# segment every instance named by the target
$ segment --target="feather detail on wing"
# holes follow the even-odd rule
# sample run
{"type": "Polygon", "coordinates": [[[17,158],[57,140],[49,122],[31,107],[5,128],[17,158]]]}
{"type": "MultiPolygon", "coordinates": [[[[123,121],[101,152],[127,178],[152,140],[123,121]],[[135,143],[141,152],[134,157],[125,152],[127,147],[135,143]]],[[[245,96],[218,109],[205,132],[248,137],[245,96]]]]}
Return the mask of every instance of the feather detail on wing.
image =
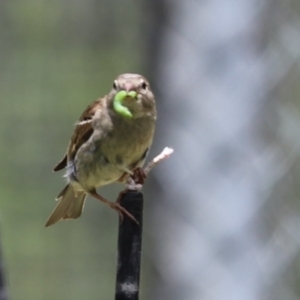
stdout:
{"type": "Polygon", "coordinates": [[[59,171],[65,168],[67,164],[67,155],[64,156],[64,157],[53,169],[54,172],[59,171]]]}
{"type": "Polygon", "coordinates": [[[63,169],[67,166],[67,162],[74,159],[79,148],[89,139],[93,132],[92,121],[93,117],[97,110],[101,109],[103,106],[104,98],[100,98],[88,106],[86,110],[82,114],[79,120],[76,124],[76,127],[70,141],[65,157],[54,167],[53,171],[58,171],[63,169]]]}

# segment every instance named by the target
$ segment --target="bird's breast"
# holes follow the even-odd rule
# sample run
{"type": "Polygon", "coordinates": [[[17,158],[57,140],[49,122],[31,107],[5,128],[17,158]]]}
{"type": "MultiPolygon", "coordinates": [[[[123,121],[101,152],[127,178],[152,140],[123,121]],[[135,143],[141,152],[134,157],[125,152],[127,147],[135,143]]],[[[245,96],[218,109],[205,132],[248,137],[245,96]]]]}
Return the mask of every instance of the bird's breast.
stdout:
{"type": "Polygon", "coordinates": [[[95,129],[89,140],[79,149],[74,162],[75,166],[76,178],[85,189],[89,187],[98,187],[109,184],[117,180],[127,171],[142,165],[144,161],[146,153],[152,142],[154,130],[154,121],[150,120],[141,120],[138,124],[131,122],[115,123],[113,129],[105,133],[100,129],[95,129]]]}

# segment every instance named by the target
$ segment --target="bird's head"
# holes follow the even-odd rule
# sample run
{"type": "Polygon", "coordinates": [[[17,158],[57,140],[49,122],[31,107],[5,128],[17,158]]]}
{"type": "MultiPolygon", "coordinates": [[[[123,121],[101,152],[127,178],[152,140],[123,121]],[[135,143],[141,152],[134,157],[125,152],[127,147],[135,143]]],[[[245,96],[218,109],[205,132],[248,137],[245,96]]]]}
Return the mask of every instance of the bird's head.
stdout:
{"type": "Polygon", "coordinates": [[[155,103],[154,96],[150,88],[149,82],[142,76],[137,74],[127,73],[120,75],[114,80],[113,87],[110,93],[113,103],[113,107],[116,112],[121,115],[128,118],[136,118],[149,115],[150,116],[155,113],[155,103]]]}

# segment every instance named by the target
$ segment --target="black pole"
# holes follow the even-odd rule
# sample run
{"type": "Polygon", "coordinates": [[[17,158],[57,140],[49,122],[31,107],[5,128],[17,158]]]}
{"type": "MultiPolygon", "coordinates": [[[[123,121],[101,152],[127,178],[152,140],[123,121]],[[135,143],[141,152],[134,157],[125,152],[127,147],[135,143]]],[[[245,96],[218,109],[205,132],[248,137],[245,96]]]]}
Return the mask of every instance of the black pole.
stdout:
{"type": "Polygon", "coordinates": [[[140,279],[141,257],[142,235],[143,207],[143,194],[135,191],[128,191],[123,194],[120,200],[121,205],[130,213],[135,217],[139,224],[136,223],[127,217],[124,217],[123,221],[119,220],[118,252],[116,288],[115,300],[139,300],[139,285],[140,279]]]}
{"type": "Polygon", "coordinates": [[[7,293],[4,275],[5,273],[3,259],[1,248],[1,243],[0,245],[0,300],[8,300],[8,293],[7,293]]]}

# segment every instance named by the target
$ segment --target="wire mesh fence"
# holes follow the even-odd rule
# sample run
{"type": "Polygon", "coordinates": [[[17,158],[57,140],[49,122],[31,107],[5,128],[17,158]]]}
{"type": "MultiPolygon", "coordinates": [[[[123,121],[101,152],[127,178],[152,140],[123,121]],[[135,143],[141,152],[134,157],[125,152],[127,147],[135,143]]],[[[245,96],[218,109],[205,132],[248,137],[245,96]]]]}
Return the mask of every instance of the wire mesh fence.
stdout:
{"type": "Polygon", "coordinates": [[[153,225],[157,234],[156,258],[160,281],[151,299],[299,299],[299,261],[299,211],[298,182],[299,176],[298,125],[299,117],[298,106],[299,56],[299,15],[292,3],[279,3],[275,1],[246,1],[225,2],[217,1],[166,1],[169,11],[160,29],[161,41],[157,48],[160,54],[156,64],[155,82],[162,102],[160,108],[159,145],[170,144],[176,153],[171,162],[164,165],[156,175],[156,182],[159,192],[152,197],[159,200],[154,204],[153,225]]]}
{"type": "MultiPolygon", "coordinates": [[[[299,185],[300,173],[298,131],[300,126],[299,99],[300,7],[296,1],[284,2],[272,0],[212,1],[117,1],[22,1],[1,2],[0,38],[2,51],[0,55],[0,86],[2,102],[0,138],[1,142],[1,206],[4,254],[7,264],[9,289],[13,299],[98,299],[100,289],[103,299],[113,296],[115,284],[115,263],[117,244],[117,217],[89,199],[83,217],[75,222],[65,222],[45,231],[43,225],[62,183],[60,178],[51,175],[51,169],[63,154],[74,123],[83,109],[96,98],[108,92],[116,75],[127,71],[141,73],[149,78],[157,98],[158,122],[154,145],[149,156],[154,157],[165,145],[176,149],[171,158],[158,166],[149,177],[144,191],[145,201],[144,237],[141,285],[141,299],[225,300],[300,299],[299,280],[299,230],[300,224],[299,185]]],[[[120,189],[114,186],[100,191],[110,200],[115,199],[120,189]]]]}

